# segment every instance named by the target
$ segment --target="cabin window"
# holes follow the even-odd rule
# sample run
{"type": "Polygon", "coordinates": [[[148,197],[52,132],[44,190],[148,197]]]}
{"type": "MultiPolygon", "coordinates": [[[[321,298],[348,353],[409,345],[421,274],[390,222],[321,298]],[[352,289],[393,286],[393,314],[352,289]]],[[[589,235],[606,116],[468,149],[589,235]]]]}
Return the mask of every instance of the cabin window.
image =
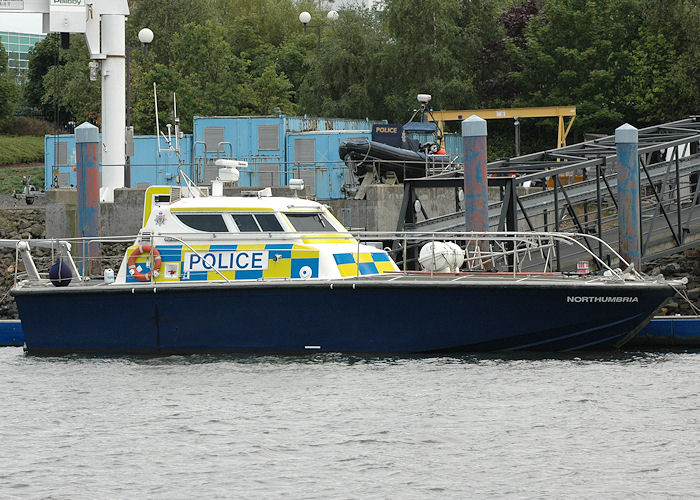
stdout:
{"type": "Polygon", "coordinates": [[[240,232],[280,232],[284,231],[276,216],[270,213],[271,214],[231,214],[240,232]]]}
{"type": "Polygon", "coordinates": [[[240,232],[260,232],[260,229],[257,224],[252,214],[233,214],[233,218],[240,232]]]}
{"type": "Polygon", "coordinates": [[[263,232],[279,232],[284,231],[280,223],[277,218],[274,214],[256,214],[255,217],[260,227],[263,232]]]}
{"type": "Polygon", "coordinates": [[[322,213],[287,213],[285,214],[297,232],[336,232],[337,230],[322,213]]]}
{"type": "Polygon", "coordinates": [[[177,218],[183,223],[189,227],[198,231],[213,232],[228,232],[228,229],[221,214],[176,214],[177,218]]]}

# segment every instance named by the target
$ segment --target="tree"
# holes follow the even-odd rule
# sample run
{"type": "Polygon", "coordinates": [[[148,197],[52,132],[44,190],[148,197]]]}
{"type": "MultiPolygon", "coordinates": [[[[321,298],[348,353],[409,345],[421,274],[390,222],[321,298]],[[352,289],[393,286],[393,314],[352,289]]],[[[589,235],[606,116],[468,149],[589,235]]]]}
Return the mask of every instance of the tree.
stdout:
{"type": "Polygon", "coordinates": [[[643,15],[643,24],[639,31],[639,36],[633,41],[630,68],[631,89],[627,101],[641,123],[646,125],[678,119],[698,112],[698,102],[700,102],[700,82],[697,76],[700,71],[700,63],[696,55],[700,52],[700,41],[697,28],[700,23],[700,6],[695,2],[683,0],[672,0],[665,2],[644,2],[643,15]]]}
{"type": "Polygon", "coordinates": [[[392,75],[393,91],[388,94],[385,101],[391,115],[399,119],[405,117],[416,104],[415,100],[417,93],[430,93],[433,97],[432,104],[439,108],[445,108],[447,104],[458,107],[473,107],[476,103],[476,97],[473,74],[466,69],[474,62],[460,50],[456,49],[464,42],[465,28],[457,24],[461,13],[459,0],[388,0],[381,16],[391,40],[384,59],[384,67],[388,75],[392,75]],[[459,51],[461,57],[455,57],[459,51]]]}
{"type": "Polygon", "coordinates": [[[315,114],[361,118],[368,117],[377,118],[386,116],[386,107],[384,98],[388,83],[382,72],[382,61],[385,45],[387,41],[375,12],[367,9],[359,9],[355,11],[343,11],[341,17],[332,24],[325,24],[322,33],[322,45],[320,51],[316,48],[315,32],[309,46],[310,51],[306,61],[309,68],[299,89],[299,102],[306,111],[315,114]]]}
{"type": "MultiPolygon", "coordinates": [[[[40,112],[45,119],[53,121],[57,118],[54,102],[44,102],[44,77],[52,66],[64,64],[66,59],[59,59],[59,35],[55,33],[47,35],[44,39],[37,43],[30,49],[29,54],[27,80],[24,86],[24,96],[28,106],[40,112]]],[[[67,112],[64,107],[59,106],[58,113],[58,122],[64,124],[68,119],[67,112]]]]}
{"type": "Polygon", "coordinates": [[[517,95],[513,104],[528,106],[576,105],[578,110],[576,125],[579,129],[591,132],[607,132],[625,122],[625,117],[631,114],[626,97],[630,89],[628,71],[634,39],[639,29],[640,17],[638,0],[602,0],[594,2],[583,0],[549,0],[527,26],[524,47],[511,42],[508,47],[518,69],[510,74],[517,95]]]}
{"type": "Polygon", "coordinates": [[[173,68],[177,75],[177,91],[182,120],[189,124],[194,115],[213,116],[246,114],[254,110],[257,105],[256,97],[250,86],[251,78],[248,72],[249,61],[242,59],[231,52],[231,48],[224,38],[223,28],[207,20],[203,25],[189,23],[173,38],[172,49],[173,68]]]}
{"type": "Polygon", "coordinates": [[[255,112],[264,115],[272,114],[277,107],[282,113],[289,114],[295,114],[299,108],[293,101],[294,93],[292,85],[286,78],[284,74],[277,74],[274,63],[263,70],[262,74],[254,80],[252,86],[256,96],[255,98],[256,106],[255,112]]]}
{"type": "Polygon", "coordinates": [[[310,51],[309,47],[303,43],[305,39],[302,27],[298,20],[298,14],[303,7],[292,0],[213,0],[215,12],[220,13],[215,20],[224,28],[224,36],[234,54],[249,62],[248,71],[254,81],[253,87],[258,99],[255,110],[266,115],[278,106],[286,113],[297,112],[298,108],[295,103],[297,93],[293,90],[299,88],[308,69],[305,58],[310,51]]]}
{"type": "Polygon", "coordinates": [[[17,107],[17,100],[19,96],[19,89],[14,80],[7,74],[8,58],[4,47],[0,43],[0,129],[4,128],[13,117],[17,107]]]}
{"type": "Polygon", "coordinates": [[[510,5],[497,18],[498,27],[493,28],[494,37],[490,40],[485,40],[481,48],[481,53],[477,63],[479,77],[477,83],[480,105],[488,108],[506,106],[514,99],[515,89],[509,76],[512,72],[517,70],[516,63],[507,50],[507,44],[523,49],[527,43],[525,35],[531,19],[541,10],[541,0],[522,0],[520,4],[510,5]]]}
{"type": "Polygon", "coordinates": [[[100,115],[101,111],[101,81],[91,81],[89,77],[89,55],[84,36],[80,35],[72,35],[70,39],[70,49],[60,52],[58,65],[51,66],[43,78],[44,94],[42,100],[42,105],[52,107],[58,106],[64,108],[78,123],[89,122],[97,124],[101,123],[100,115]]]}
{"type": "MultiPolygon", "coordinates": [[[[159,124],[164,130],[167,123],[173,123],[171,114],[172,106],[172,95],[177,89],[178,76],[174,70],[168,66],[152,62],[149,66],[147,57],[131,71],[132,82],[131,91],[132,123],[136,134],[148,134],[155,135],[156,131],[155,122],[155,111],[153,91],[153,83],[157,83],[157,88],[159,115],[159,124]]],[[[182,129],[186,132],[191,131],[192,123],[181,120],[182,129]]]]}
{"type": "Polygon", "coordinates": [[[129,0],[130,15],[126,24],[126,45],[131,46],[139,46],[137,34],[142,28],[149,27],[154,33],[154,39],[149,48],[155,62],[168,65],[172,59],[172,45],[176,37],[188,23],[196,22],[201,23],[207,20],[213,20],[217,15],[213,1],[191,0],[129,0]]]}

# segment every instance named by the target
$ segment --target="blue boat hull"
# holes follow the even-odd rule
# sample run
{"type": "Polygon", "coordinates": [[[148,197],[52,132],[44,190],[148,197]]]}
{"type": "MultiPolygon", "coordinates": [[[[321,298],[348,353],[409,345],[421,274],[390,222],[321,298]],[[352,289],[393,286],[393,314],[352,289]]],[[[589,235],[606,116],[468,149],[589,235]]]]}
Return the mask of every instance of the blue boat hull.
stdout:
{"type": "Polygon", "coordinates": [[[23,346],[24,340],[21,324],[18,320],[0,320],[0,347],[7,346],[23,346]]]}
{"type": "Polygon", "coordinates": [[[469,286],[423,283],[400,286],[385,282],[364,282],[360,281],[223,284],[191,286],[84,287],[13,291],[20,313],[27,351],[31,353],[107,352],[112,353],[282,352],[287,353],[310,352],[418,353],[472,351],[519,350],[558,351],[619,346],[645,325],[653,312],[674,291],[668,286],[631,287],[624,286],[556,287],[480,285],[469,286]],[[594,299],[574,303],[566,298],[583,294],[594,299]],[[597,297],[623,297],[616,302],[594,301],[597,297]],[[624,297],[637,297],[632,302],[624,297]]]}

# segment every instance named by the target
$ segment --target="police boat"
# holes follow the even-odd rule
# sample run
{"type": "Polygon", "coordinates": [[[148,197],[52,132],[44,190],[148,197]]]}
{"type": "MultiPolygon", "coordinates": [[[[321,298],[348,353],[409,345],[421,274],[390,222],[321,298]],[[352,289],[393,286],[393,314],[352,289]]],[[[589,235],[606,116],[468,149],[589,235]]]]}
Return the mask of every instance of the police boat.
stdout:
{"type": "MultiPolygon", "coordinates": [[[[605,272],[598,274],[565,274],[550,270],[558,245],[582,245],[575,235],[567,233],[351,233],[321,203],[296,197],[272,197],[267,189],[250,196],[229,197],[215,191],[213,196],[183,196],[180,187],[152,186],[146,190],[142,230],[129,241],[116,273],[108,268],[107,245],[115,239],[102,240],[103,254],[95,253],[95,261],[74,260],[70,241],[42,240],[3,240],[0,245],[15,247],[25,269],[10,292],[18,305],[27,353],[131,353],[154,354],[234,352],[279,353],[338,352],[361,353],[438,353],[507,350],[556,351],[620,347],[645,325],[656,308],[683,284],[640,275],[609,247],[623,270],[612,268],[590,253],[589,260],[605,272]],[[38,270],[31,250],[51,248],[58,257],[48,273],[38,270]],[[408,270],[410,249],[419,248],[420,270],[408,270]],[[524,270],[535,261],[544,265],[541,271],[524,270]]],[[[72,245],[95,248],[98,242],[77,240],[72,245]]]]}

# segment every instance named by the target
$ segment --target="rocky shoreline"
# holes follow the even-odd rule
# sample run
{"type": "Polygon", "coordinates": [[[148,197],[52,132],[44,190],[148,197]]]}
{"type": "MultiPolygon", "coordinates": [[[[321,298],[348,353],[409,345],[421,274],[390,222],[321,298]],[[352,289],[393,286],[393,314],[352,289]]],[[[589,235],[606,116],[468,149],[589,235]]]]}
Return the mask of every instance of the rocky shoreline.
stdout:
{"type": "MultiPolygon", "coordinates": [[[[658,259],[644,266],[642,270],[645,274],[652,275],[656,275],[660,274],[667,278],[675,278],[680,279],[687,276],[686,293],[687,297],[694,303],[695,307],[700,307],[698,300],[700,297],[700,248],[689,250],[670,256],[658,259]]],[[[696,313],[688,302],[678,295],[657,310],[656,315],[662,315],[667,316],[680,314],[681,315],[695,315],[696,313]]]]}
{"type": "MultiPolygon", "coordinates": [[[[26,205],[23,200],[13,199],[11,195],[0,194],[0,239],[35,238],[45,238],[45,210],[43,198],[38,198],[33,205],[26,205]]],[[[659,259],[644,266],[643,272],[652,275],[662,274],[666,278],[679,278],[687,277],[686,294],[696,307],[700,306],[700,247],[659,259]]],[[[0,319],[18,319],[17,309],[13,299],[7,293],[13,284],[15,271],[15,253],[13,249],[0,248],[0,319]]],[[[693,308],[682,298],[677,296],[656,311],[656,315],[695,315],[693,308]]],[[[33,255],[39,269],[47,269],[51,263],[51,253],[47,250],[34,250],[33,255]]]]}
{"type": "MultiPolygon", "coordinates": [[[[39,204],[28,205],[22,200],[13,199],[11,195],[1,194],[0,199],[0,239],[6,239],[31,238],[36,239],[45,237],[45,208],[39,204]]],[[[16,261],[15,249],[0,248],[0,319],[14,319],[18,318],[16,305],[12,297],[7,294],[14,282],[16,261]]],[[[50,252],[38,250],[33,253],[38,266],[45,266],[49,264],[50,252]]]]}

